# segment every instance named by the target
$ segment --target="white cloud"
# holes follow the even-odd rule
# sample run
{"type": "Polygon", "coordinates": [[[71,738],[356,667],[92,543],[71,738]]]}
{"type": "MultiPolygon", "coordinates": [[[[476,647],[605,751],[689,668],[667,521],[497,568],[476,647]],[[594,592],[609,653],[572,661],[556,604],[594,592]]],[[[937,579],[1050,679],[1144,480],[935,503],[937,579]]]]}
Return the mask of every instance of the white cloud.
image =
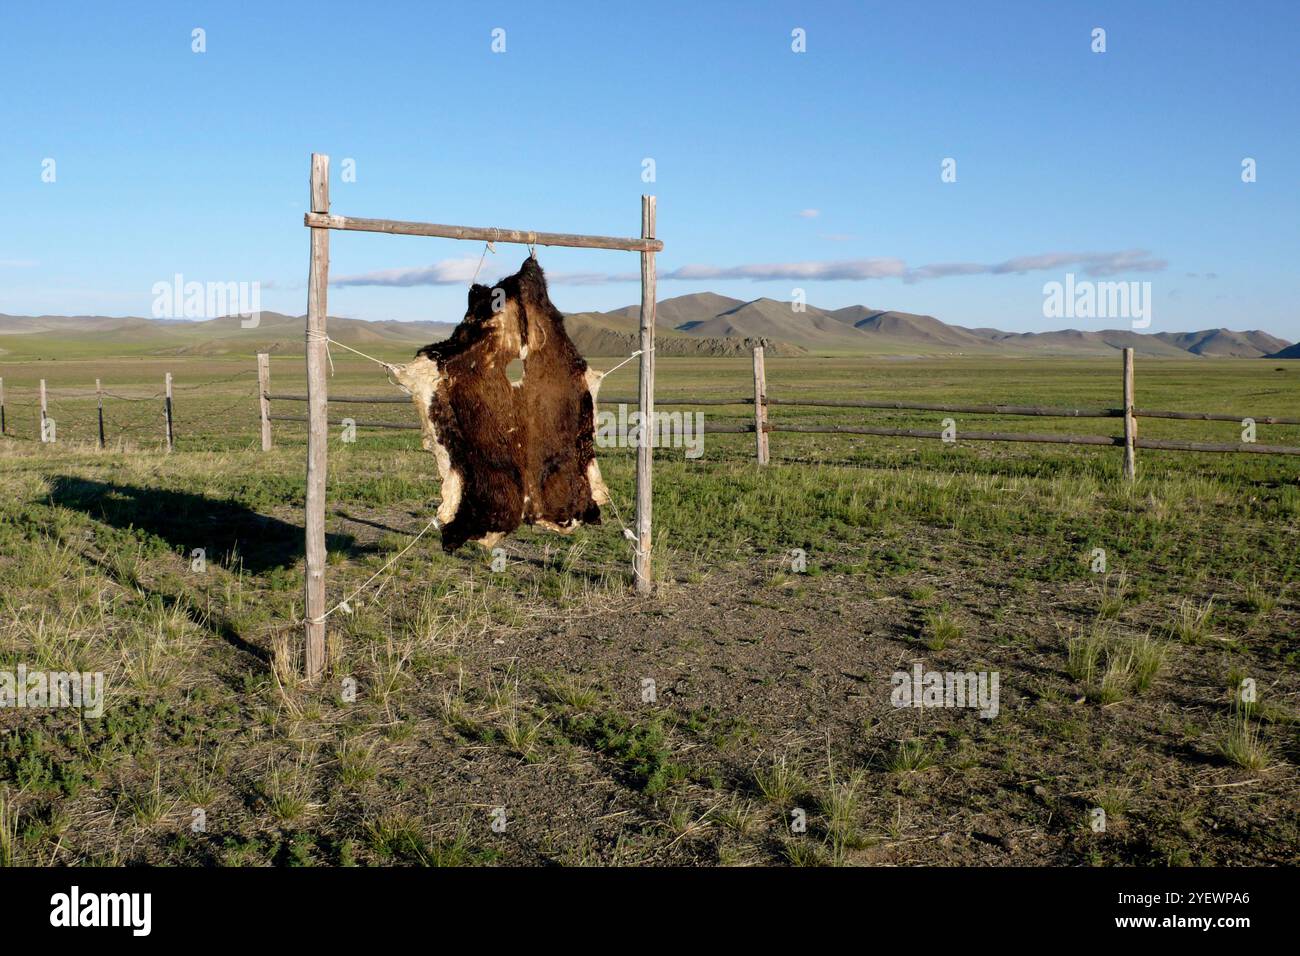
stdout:
{"type": "MultiPolygon", "coordinates": [[[[445,260],[426,266],[388,269],[332,278],[330,285],[339,287],[374,286],[401,287],[430,286],[469,286],[473,280],[485,284],[492,284],[510,273],[504,269],[500,261],[493,261],[490,257],[480,265],[477,256],[468,258],[445,260]]],[[[547,272],[548,283],[556,285],[594,285],[640,281],[640,273],[560,272],[547,272]]]]}
{"type": "Polygon", "coordinates": [[[1056,252],[1015,258],[989,267],[990,272],[997,274],[1052,270],[1074,266],[1081,267],[1086,275],[1102,277],[1129,272],[1151,272],[1164,270],[1168,264],[1164,260],[1153,259],[1146,250],[1135,249],[1117,252],[1095,253],[1070,253],[1056,252]]]}
{"type": "Polygon", "coordinates": [[[801,218],[809,219],[816,218],[820,215],[820,210],[813,208],[807,208],[799,211],[796,215],[801,218]]]}
{"type": "MultiPolygon", "coordinates": [[[[875,257],[847,260],[816,260],[724,266],[690,264],[659,273],[662,280],[699,281],[747,280],[752,281],[854,281],[896,278],[908,283],[962,276],[1019,274],[1075,268],[1094,277],[1165,270],[1167,263],[1142,249],[1093,253],[1050,252],[1017,257],[997,263],[955,262],[934,263],[913,267],[898,257],[875,257]]],[[[380,286],[403,287],[437,285],[468,286],[478,269],[477,282],[493,283],[504,275],[500,262],[485,261],[480,269],[477,257],[446,260],[426,266],[383,270],[332,279],[334,286],[380,286]]],[[[558,285],[596,285],[639,281],[639,273],[559,272],[547,273],[549,282],[558,285]]]]}
{"type": "Polygon", "coordinates": [[[699,280],[748,279],[753,281],[782,280],[824,281],[902,277],[907,273],[906,263],[896,258],[869,258],[843,261],[811,261],[719,267],[703,265],[687,265],[663,274],[664,279],[699,280]]]}
{"type": "Polygon", "coordinates": [[[469,285],[477,269],[479,281],[494,281],[502,275],[495,263],[484,262],[480,270],[478,256],[440,261],[427,266],[389,269],[332,278],[330,284],[334,286],[375,286],[406,287],[440,285],[469,285]]]}

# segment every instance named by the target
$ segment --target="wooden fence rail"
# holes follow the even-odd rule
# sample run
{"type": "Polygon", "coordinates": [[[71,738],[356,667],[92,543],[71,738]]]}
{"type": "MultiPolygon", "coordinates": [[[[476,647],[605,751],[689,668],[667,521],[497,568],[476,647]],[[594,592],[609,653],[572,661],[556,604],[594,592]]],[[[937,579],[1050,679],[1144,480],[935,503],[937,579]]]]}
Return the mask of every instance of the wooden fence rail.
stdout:
{"type": "MultiPolygon", "coordinates": [[[[767,406],[793,406],[890,410],[912,410],[989,415],[1086,418],[1119,418],[1123,416],[1123,408],[1084,408],[998,404],[964,404],[863,400],[801,399],[767,396],[762,403],[767,406]]],[[[1240,422],[1249,417],[1257,424],[1282,425],[1300,425],[1300,418],[1272,416],[1245,416],[1226,413],[1154,410],[1135,408],[1132,415],[1143,418],[1240,422]]],[[[755,405],[755,398],[746,396],[731,398],[684,398],[660,397],[657,403],[667,405],[697,405],[702,406],[755,405]]],[[[624,397],[600,397],[603,404],[632,404],[636,399],[624,397]]],[[[409,399],[395,399],[404,403],[409,399]]]]}

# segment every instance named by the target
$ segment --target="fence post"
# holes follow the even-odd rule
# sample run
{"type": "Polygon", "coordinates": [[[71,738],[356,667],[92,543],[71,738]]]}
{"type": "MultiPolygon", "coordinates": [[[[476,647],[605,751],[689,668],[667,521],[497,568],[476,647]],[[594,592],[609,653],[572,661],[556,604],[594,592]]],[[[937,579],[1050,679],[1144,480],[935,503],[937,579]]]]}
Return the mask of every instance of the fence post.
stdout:
{"type": "Polygon", "coordinates": [[[766,430],[767,418],[764,348],[761,344],[753,348],[754,399],[755,409],[756,456],[758,465],[763,466],[769,464],[769,438],[766,430]]]}
{"type": "Polygon", "coordinates": [[[40,440],[43,444],[48,442],[47,419],[48,415],[47,406],[46,381],[42,378],[39,383],[40,401],[40,440]]]}
{"type": "Polygon", "coordinates": [[[4,394],[3,377],[0,377],[0,435],[6,434],[6,422],[5,413],[4,394]]]}
{"type": "Polygon", "coordinates": [[[258,353],[257,357],[259,392],[259,402],[261,433],[261,446],[263,451],[269,451],[272,446],[272,440],[269,397],[270,383],[269,353],[258,353]]]}
{"type": "MultiPolygon", "coordinates": [[[[653,449],[651,443],[654,417],[654,330],[656,306],[656,264],[654,251],[642,251],[641,256],[641,273],[642,295],[640,315],[640,338],[639,389],[640,431],[636,463],[636,543],[633,565],[636,592],[644,595],[652,592],[652,473],[653,449]]],[[[656,224],[656,197],[649,195],[642,195],[642,238],[654,238],[656,224]]]]}
{"type": "MultiPolygon", "coordinates": [[[[309,423],[305,512],[305,546],[306,568],[305,595],[305,671],[308,680],[316,680],[324,671],[326,651],[325,606],[325,577],[326,550],[324,521],[326,486],[328,423],[328,407],[326,370],[327,354],[326,326],[329,252],[329,229],[311,227],[308,302],[306,321],[306,362],[309,423]]],[[[323,154],[311,154],[310,206],[313,213],[329,213],[329,157],[323,154]]]]}
{"type": "Polygon", "coordinates": [[[95,381],[97,397],[98,417],[98,445],[101,450],[105,448],[104,406],[101,380],[97,378],[95,381]]]}
{"type": "Polygon", "coordinates": [[[167,450],[170,454],[173,449],[174,440],[173,425],[173,406],[172,373],[166,371],[165,376],[165,427],[167,450]]]}
{"type": "Polygon", "coordinates": [[[1125,478],[1131,481],[1135,480],[1135,455],[1137,424],[1134,412],[1134,349],[1126,346],[1123,350],[1123,397],[1124,419],[1124,444],[1123,469],[1125,478]]]}

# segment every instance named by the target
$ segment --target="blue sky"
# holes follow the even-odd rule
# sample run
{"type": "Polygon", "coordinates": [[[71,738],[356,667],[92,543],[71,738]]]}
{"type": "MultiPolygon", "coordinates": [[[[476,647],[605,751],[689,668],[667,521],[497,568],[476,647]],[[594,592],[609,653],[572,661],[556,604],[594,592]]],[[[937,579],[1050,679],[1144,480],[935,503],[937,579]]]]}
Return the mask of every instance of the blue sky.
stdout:
{"type": "MultiPolygon", "coordinates": [[[[1023,330],[1114,327],[1117,321],[1044,319],[1043,283],[1076,276],[1152,282],[1153,331],[1255,327],[1300,340],[1295,277],[1300,253],[1300,5],[1292,2],[919,2],[911,3],[252,3],[6,4],[0,12],[0,313],[149,314],[157,281],[261,281],[263,309],[305,311],[307,168],[313,150],[333,157],[332,209],[339,214],[633,236],[642,191],[658,195],[661,297],[708,289],[739,298],[790,298],[795,287],[824,308],[856,304],[929,313],[956,324],[1023,330]],[[1091,52],[1093,28],[1106,29],[1106,53],[1091,52]],[[1241,182],[1243,158],[1256,160],[1257,182],[1241,182]],[[356,183],[339,181],[344,158],[355,160],[356,183]],[[806,53],[791,51],[793,28],[806,30],[806,53]],[[956,159],[956,182],[941,182],[943,159],[956,159]],[[194,27],[206,31],[206,53],[191,51],[194,27]],[[505,29],[505,53],[491,51],[493,29],[505,29]],[[656,182],[642,183],[644,158],[655,159],[656,182]],[[42,182],[43,160],[55,159],[55,182],[42,182]]],[[[479,243],[334,233],[331,276],[360,282],[331,288],[330,313],[372,318],[459,320],[479,243]]],[[[638,298],[634,253],[541,249],[556,304],[566,311],[623,306],[638,298]]],[[[484,271],[511,272],[526,252],[501,244],[484,271]]]]}

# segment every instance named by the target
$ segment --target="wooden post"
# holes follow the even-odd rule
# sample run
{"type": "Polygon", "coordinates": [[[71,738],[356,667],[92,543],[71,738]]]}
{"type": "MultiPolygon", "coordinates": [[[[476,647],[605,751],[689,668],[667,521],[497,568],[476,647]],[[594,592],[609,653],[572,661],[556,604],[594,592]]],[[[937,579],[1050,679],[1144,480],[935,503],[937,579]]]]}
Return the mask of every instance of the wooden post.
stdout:
{"type": "Polygon", "coordinates": [[[6,424],[5,411],[4,396],[3,377],[0,377],[0,435],[6,434],[6,424]]]}
{"type": "MultiPolygon", "coordinates": [[[[642,298],[640,316],[639,410],[640,414],[640,432],[636,463],[636,541],[633,566],[636,592],[644,595],[652,592],[652,472],[653,450],[651,445],[654,407],[654,330],[656,304],[656,264],[654,251],[641,251],[642,298]]],[[[642,238],[653,238],[655,233],[656,201],[654,196],[642,195],[642,238]]]]}
{"type": "Polygon", "coordinates": [[[1131,481],[1135,480],[1135,446],[1137,427],[1136,417],[1134,413],[1135,406],[1134,389],[1134,349],[1126,346],[1123,350],[1123,387],[1124,433],[1123,469],[1125,478],[1131,481]]]}
{"type": "Polygon", "coordinates": [[[98,415],[98,447],[103,450],[106,444],[105,439],[104,414],[103,392],[101,381],[98,377],[95,381],[97,397],[98,415]]]}
{"type": "Polygon", "coordinates": [[[259,402],[261,433],[261,446],[263,451],[269,451],[272,446],[272,435],[271,431],[269,394],[270,386],[269,353],[257,353],[259,395],[259,402]]]}
{"type": "Polygon", "coordinates": [[[165,372],[165,431],[167,451],[170,453],[173,449],[174,440],[173,423],[173,405],[172,376],[171,372],[165,372]]]}
{"type": "Polygon", "coordinates": [[[43,443],[47,442],[47,427],[46,423],[48,415],[47,406],[46,381],[42,378],[39,383],[40,403],[40,441],[43,443]]]}
{"type": "Polygon", "coordinates": [[[754,397],[755,409],[756,457],[758,465],[763,466],[769,464],[769,439],[766,429],[767,419],[764,348],[760,345],[753,348],[754,397]]]}
{"type": "MultiPolygon", "coordinates": [[[[326,369],[328,359],[326,329],[329,252],[329,229],[313,227],[311,231],[308,303],[306,322],[306,361],[308,404],[308,436],[305,532],[306,579],[305,584],[305,667],[307,680],[315,680],[324,672],[326,652],[325,627],[325,574],[326,552],[324,520],[326,488],[328,421],[326,369]]],[[[322,154],[311,154],[310,204],[312,213],[329,213],[329,157],[322,154]]]]}

